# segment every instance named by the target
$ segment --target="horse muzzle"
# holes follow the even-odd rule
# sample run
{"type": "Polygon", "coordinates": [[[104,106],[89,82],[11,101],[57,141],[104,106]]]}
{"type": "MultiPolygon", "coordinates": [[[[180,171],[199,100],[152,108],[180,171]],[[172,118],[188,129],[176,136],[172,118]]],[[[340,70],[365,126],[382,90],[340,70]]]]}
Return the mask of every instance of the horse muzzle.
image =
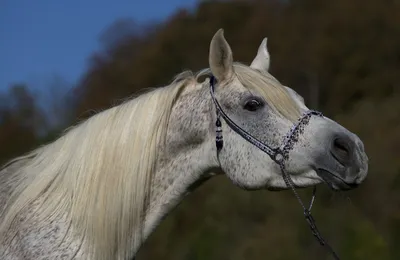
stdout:
{"type": "Polygon", "coordinates": [[[347,131],[333,134],[330,140],[330,145],[327,145],[327,149],[323,156],[319,157],[317,161],[317,174],[334,190],[348,190],[353,189],[363,182],[366,177],[368,170],[368,158],[365,152],[363,142],[354,134],[347,131]]]}

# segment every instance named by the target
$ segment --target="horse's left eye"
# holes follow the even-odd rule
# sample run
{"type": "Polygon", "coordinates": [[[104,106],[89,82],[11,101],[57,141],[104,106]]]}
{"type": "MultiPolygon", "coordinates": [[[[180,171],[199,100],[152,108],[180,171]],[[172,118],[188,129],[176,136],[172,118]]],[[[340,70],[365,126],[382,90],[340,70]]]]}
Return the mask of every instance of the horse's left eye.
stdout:
{"type": "Polygon", "coordinates": [[[245,109],[249,111],[255,111],[263,107],[263,102],[260,100],[255,99],[251,99],[245,103],[244,108],[245,109]]]}

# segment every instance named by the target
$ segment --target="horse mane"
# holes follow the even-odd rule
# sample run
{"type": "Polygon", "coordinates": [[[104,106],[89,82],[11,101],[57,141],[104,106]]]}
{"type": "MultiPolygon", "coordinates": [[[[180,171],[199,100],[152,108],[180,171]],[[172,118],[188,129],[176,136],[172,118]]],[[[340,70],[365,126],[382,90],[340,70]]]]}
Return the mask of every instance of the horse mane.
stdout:
{"type": "Polygon", "coordinates": [[[94,259],[127,259],[125,254],[142,243],[142,229],[145,206],[150,190],[151,177],[155,167],[158,150],[164,143],[170,115],[174,104],[180,93],[192,81],[186,72],[177,76],[171,84],[143,94],[122,104],[99,113],[71,128],[56,140],[8,163],[7,167],[19,161],[30,159],[15,171],[14,176],[21,176],[17,185],[0,216],[0,240],[8,236],[12,238],[16,231],[13,227],[17,215],[27,207],[38,200],[45,201],[37,212],[39,219],[43,220],[69,212],[68,218],[73,228],[88,243],[90,256],[94,259]]]}
{"type": "MultiPolygon", "coordinates": [[[[44,220],[67,213],[67,218],[73,228],[88,247],[89,256],[99,260],[112,259],[125,259],[130,250],[139,246],[143,238],[142,229],[146,204],[149,196],[151,180],[156,164],[159,148],[164,145],[170,115],[173,107],[182,90],[199,83],[200,77],[211,75],[211,70],[207,69],[194,74],[190,70],[178,74],[170,85],[150,91],[114,107],[99,113],[71,128],[56,140],[12,161],[6,167],[18,161],[25,161],[15,172],[18,182],[2,213],[0,210],[0,241],[6,237],[13,237],[17,229],[12,226],[18,224],[15,217],[35,201],[41,201],[41,208],[37,212],[39,220],[44,220]]],[[[299,110],[284,87],[268,73],[258,72],[244,65],[234,64],[235,73],[243,85],[262,94],[276,111],[290,119],[297,118],[299,110]]]]}

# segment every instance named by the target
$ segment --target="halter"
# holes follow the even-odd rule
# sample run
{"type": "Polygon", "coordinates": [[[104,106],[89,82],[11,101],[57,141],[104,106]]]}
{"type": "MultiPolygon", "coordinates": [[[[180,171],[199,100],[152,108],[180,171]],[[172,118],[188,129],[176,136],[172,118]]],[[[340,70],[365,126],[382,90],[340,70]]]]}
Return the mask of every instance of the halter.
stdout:
{"type": "Polygon", "coordinates": [[[312,197],[309,207],[307,209],[297,192],[293,181],[290,176],[286,171],[285,167],[285,163],[289,158],[289,152],[293,148],[299,137],[304,131],[305,126],[308,124],[312,116],[324,117],[321,112],[310,110],[304,113],[299,119],[297,123],[293,125],[289,132],[284,136],[283,144],[279,147],[274,148],[260,141],[247,132],[230,119],[228,115],[223,110],[216,98],[214,91],[216,80],[214,76],[210,76],[210,90],[211,96],[216,108],[217,119],[216,120],[216,143],[217,151],[221,150],[223,146],[222,124],[220,118],[222,117],[226,122],[230,128],[249,142],[257,147],[265,153],[268,154],[273,161],[278,164],[282,172],[283,178],[287,187],[290,187],[303,209],[303,212],[306,220],[310,227],[311,231],[314,236],[322,246],[326,246],[328,250],[336,260],[340,260],[338,256],[328,243],[324,239],[320,234],[315,223],[315,221],[311,214],[311,210],[316,194],[316,187],[314,185],[312,197]]]}

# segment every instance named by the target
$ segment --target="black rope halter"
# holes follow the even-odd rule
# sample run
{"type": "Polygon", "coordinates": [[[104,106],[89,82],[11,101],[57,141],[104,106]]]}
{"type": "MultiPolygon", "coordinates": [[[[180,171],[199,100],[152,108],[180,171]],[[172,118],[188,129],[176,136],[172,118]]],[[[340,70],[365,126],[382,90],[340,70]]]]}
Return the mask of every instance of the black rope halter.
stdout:
{"type": "Polygon", "coordinates": [[[285,163],[289,157],[289,151],[293,148],[299,137],[304,131],[305,126],[308,124],[312,116],[324,117],[321,112],[310,110],[304,113],[302,117],[293,126],[284,138],[282,146],[273,148],[254,137],[243,129],[230,119],[228,115],[224,111],[216,99],[214,91],[216,80],[214,76],[210,76],[210,90],[211,96],[216,108],[217,119],[216,120],[216,143],[217,151],[221,150],[223,146],[222,124],[220,118],[222,117],[226,122],[230,128],[249,142],[257,147],[264,152],[269,155],[272,160],[278,164],[282,172],[283,179],[288,188],[290,187],[302,207],[305,218],[310,227],[311,231],[314,236],[322,246],[326,246],[328,250],[335,259],[339,260],[339,257],[328,243],[324,240],[316,226],[315,221],[311,214],[311,210],[316,194],[316,187],[314,185],[312,197],[309,207],[306,207],[296,190],[293,181],[285,168],[285,163]]]}

